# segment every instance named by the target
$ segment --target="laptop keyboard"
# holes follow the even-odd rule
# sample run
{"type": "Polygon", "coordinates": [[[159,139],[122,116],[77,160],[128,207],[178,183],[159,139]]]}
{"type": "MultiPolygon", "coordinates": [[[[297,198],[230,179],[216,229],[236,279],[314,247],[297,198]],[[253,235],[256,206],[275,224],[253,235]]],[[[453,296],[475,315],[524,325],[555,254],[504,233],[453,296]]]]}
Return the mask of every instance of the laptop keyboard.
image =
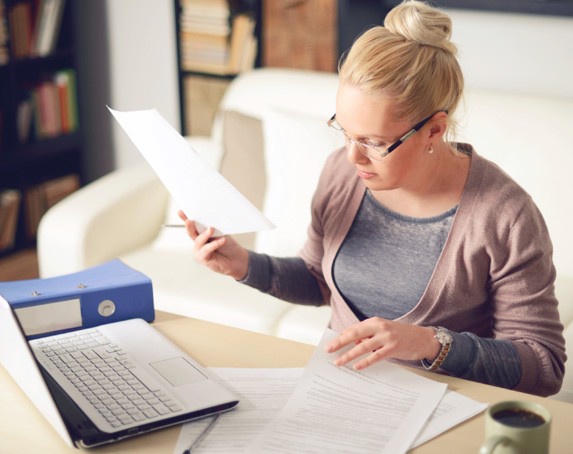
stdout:
{"type": "MultiPolygon", "coordinates": [[[[89,414],[83,406],[87,403],[101,415],[114,429],[128,427],[155,420],[159,417],[180,412],[182,409],[180,405],[154,383],[141,374],[140,370],[127,356],[125,351],[118,345],[110,342],[97,328],[76,333],[63,334],[54,338],[32,340],[30,344],[34,350],[39,350],[44,355],[37,355],[40,362],[49,361],[66,377],[69,382],[83,397],[83,402],[77,402],[84,411],[89,414]]],[[[64,383],[60,383],[67,392],[72,395],[64,383]]]]}

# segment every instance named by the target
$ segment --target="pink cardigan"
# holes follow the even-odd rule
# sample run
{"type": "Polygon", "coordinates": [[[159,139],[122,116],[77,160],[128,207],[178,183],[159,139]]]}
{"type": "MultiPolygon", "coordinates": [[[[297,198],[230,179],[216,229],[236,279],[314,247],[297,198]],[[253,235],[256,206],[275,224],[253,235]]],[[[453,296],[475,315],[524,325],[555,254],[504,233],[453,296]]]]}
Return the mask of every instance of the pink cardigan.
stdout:
{"type": "MultiPolygon", "coordinates": [[[[552,260],[552,245],[542,216],[529,195],[495,164],[481,157],[468,145],[459,144],[472,154],[470,172],[449,236],[427,287],[418,304],[397,321],[425,326],[439,325],[456,332],[469,331],[479,336],[511,341],[521,357],[522,377],[517,390],[543,395],[556,393],[561,385],[566,357],[563,336],[554,290],[555,269],[552,260]]],[[[332,306],[331,328],[338,332],[359,321],[338,292],[332,276],[333,261],[354,219],[365,191],[364,187],[342,149],[330,156],[324,168],[312,204],[312,220],[307,241],[300,255],[318,280],[326,302],[332,306]]]]}

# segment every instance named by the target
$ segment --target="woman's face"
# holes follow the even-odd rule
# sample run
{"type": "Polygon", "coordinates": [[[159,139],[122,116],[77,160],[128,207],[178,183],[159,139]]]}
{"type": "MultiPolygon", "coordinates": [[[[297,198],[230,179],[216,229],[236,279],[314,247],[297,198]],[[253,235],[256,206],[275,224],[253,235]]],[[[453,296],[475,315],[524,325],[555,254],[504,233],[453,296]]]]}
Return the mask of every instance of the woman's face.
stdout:
{"type": "Polygon", "coordinates": [[[420,179],[427,173],[426,160],[429,155],[426,150],[430,144],[427,128],[423,128],[389,154],[380,160],[371,159],[362,153],[363,147],[353,142],[364,142],[385,148],[390,146],[412,128],[419,119],[413,122],[409,120],[397,120],[395,113],[395,107],[389,99],[366,94],[354,85],[341,83],[338,90],[336,102],[336,121],[353,141],[348,144],[347,149],[347,159],[356,167],[358,175],[367,187],[372,191],[394,189],[421,184],[420,179]]]}

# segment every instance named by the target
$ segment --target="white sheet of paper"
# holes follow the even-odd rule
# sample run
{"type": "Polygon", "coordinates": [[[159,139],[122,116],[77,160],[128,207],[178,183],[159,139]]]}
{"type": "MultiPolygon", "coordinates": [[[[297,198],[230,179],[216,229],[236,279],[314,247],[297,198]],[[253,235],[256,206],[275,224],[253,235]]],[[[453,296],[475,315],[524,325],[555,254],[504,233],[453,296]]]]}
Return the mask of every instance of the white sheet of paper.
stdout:
{"type": "Polygon", "coordinates": [[[435,410],[423,431],[417,438],[413,444],[412,448],[416,447],[428,441],[460,423],[480,413],[486,409],[488,404],[478,402],[463,395],[450,390],[447,390],[440,403],[435,410]]]}
{"type": "MultiPolygon", "coordinates": [[[[236,454],[248,452],[248,447],[285,405],[303,375],[304,369],[300,368],[287,369],[279,368],[248,369],[238,368],[210,368],[214,373],[242,399],[237,410],[222,414],[214,427],[193,452],[201,454],[236,454]]],[[[424,428],[411,447],[419,446],[449,429],[479,413],[487,408],[487,404],[480,403],[448,389],[424,428]]],[[[212,418],[208,418],[183,425],[173,454],[180,454],[196,440],[206,428],[212,418]]]]}
{"type": "Polygon", "coordinates": [[[370,453],[375,452],[391,454],[406,453],[422,430],[443,396],[447,386],[420,376],[388,362],[379,362],[360,372],[347,367],[337,367],[332,364],[334,359],[350,348],[331,354],[325,352],[325,345],[338,334],[327,329],[323,338],[314,353],[299,384],[284,408],[275,419],[263,432],[250,447],[251,452],[296,453],[315,453],[319,452],[338,453],[370,453]]]}
{"type": "Polygon", "coordinates": [[[186,214],[188,218],[195,220],[199,231],[207,227],[216,228],[216,234],[233,234],[260,231],[274,228],[273,224],[247,199],[233,186],[194,151],[189,144],[155,109],[123,112],[108,108],[137,148],[153,169],[179,206],[186,214]]]}
{"type": "MultiPolygon", "coordinates": [[[[248,368],[244,369],[224,368],[210,368],[216,375],[239,396],[240,402],[237,408],[230,412],[220,415],[215,425],[197,447],[193,449],[192,453],[205,454],[209,453],[226,454],[249,452],[247,448],[257,436],[274,418],[284,406],[298,383],[304,369],[300,368],[266,369],[248,368]]],[[[188,423],[182,426],[179,438],[173,454],[180,454],[196,440],[206,428],[211,419],[207,419],[188,423]]]]}

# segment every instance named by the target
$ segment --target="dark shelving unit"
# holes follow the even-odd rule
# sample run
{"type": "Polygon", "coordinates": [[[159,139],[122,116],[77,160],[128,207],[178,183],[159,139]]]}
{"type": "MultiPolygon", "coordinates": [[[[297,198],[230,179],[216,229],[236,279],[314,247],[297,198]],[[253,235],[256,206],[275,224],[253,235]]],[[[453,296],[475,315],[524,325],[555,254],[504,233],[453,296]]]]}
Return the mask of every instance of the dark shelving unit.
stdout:
{"type": "Polygon", "coordinates": [[[79,85],[76,56],[77,52],[74,18],[74,10],[79,0],[65,0],[53,51],[43,56],[26,55],[19,57],[15,56],[12,40],[15,30],[21,23],[9,19],[10,13],[18,4],[26,3],[30,5],[33,21],[36,14],[34,8],[41,3],[36,0],[2,0],[4,9],[8,41],[5,45],[9,52],[8,61],[0,66],[0,112],[2,123],[0,130],[0,191],[15,189],[21,193],[19,212],[15,240],[13,246],[0,251],[0,257],[35,246],[35,238],[26,233],[26,217],[25,194],[31,187],[71,174],[78,175],[80,183],[83,179],[82,168],[83,137],[79,115],[78,85],[79,85]],[[18,136],[18,116],[19,104],[43,81],[64,70],[72,70],[75,75],[73,93],[77,126],[65,132],[59,132],[48,136],[36,133],[38,126],[34,120],[35,110],[40,107],[32,101],[32,116],[30,132],[24,140],[18,136]]]}

